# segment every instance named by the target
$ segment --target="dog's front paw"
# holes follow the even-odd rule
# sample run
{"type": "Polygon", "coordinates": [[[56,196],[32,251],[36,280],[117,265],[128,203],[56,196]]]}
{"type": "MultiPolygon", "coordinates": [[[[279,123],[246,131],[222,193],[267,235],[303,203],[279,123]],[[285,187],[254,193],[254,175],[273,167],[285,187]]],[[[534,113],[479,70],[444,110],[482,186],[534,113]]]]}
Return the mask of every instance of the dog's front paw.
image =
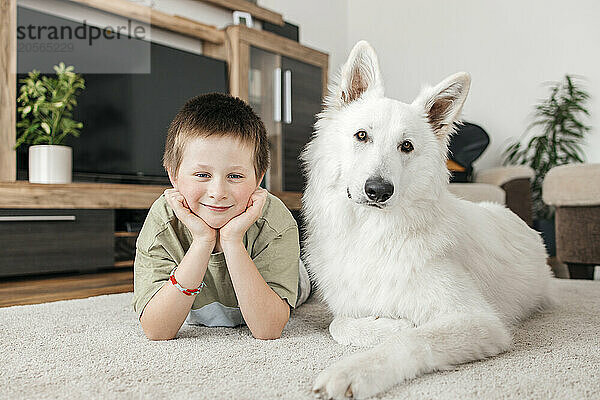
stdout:
{"type": "Polygon", "coordinates": [[[375,395],[388,388],[395,383],[392,376],[393,366],[385,366],[383,363],[377,364],[373,356],[368,353],[360,353],[348,357],[334,364],[319,374],[313,386],[312,390],[316,397],[320,399],[343,399],[347,398],[364,399],[375,395]]]}

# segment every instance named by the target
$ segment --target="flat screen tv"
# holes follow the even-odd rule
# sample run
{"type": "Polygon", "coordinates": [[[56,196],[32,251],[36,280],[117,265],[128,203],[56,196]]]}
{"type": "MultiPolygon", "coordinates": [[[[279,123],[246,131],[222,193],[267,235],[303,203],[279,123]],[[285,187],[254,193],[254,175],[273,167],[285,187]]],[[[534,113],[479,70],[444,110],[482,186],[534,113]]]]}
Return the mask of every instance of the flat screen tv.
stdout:
{"type": "MultiPolygon", "coordinates": [[[[162,158],[167,130],[170,122],[187,99],[201,94],[213,92],[228,93],[226,62],[220,60],[154,43],[150,43],[151,72],[139,74],[90,74],[82,73],[86,88],[78,98],[78,104],[74,112],[74,119],[83,122],[84,127],[79,138],[70,137],[65,144],[73,148],[73,181],[164,184],[169,182],[162,165],[162,158]]],[[[27,24],[27,19],[33,15],[44,20],[46,24],[72,24],[76,27],[79,23],[19,7],[18,25],[27,24]]],[[[21,146],[17,152],[18,179],[27,179],[27,146],[21,146]]],[[[131,39],[131,46],[148,46],[148,42],[143,43],[138,39],[131,39]]],[[[24,78],[26,74],[18,74],[17,79],[24,78]]]]}

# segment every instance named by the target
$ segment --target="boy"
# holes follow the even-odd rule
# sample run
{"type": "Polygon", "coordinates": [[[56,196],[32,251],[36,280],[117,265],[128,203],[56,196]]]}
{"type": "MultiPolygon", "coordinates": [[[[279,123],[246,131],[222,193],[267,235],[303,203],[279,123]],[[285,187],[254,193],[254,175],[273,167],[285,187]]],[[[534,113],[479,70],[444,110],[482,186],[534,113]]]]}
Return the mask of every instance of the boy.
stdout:
{"type": "Polygon", "coordinates": [[[166,340],[174,338],[183,323],[210,326],[237,326],[245,323],[257,339],[278,339],[289,318],[290,310],[307,298],[309,290],[308,277],[299,260],[299,237],[297,224],[289,211],[280,200],[259,186],[269,165],[268,141],[263,123],[243,100],[226,95],[214,93],[193,98],[186,103],[173,120],[168,130],[163,163],[173,187],[166,190],[152,205],[137,241],[134,268],[134,294],[133,305],[146,335],[150,340],[166,340]],[[299,297],[299,286],[305,288],[299,297]]]}

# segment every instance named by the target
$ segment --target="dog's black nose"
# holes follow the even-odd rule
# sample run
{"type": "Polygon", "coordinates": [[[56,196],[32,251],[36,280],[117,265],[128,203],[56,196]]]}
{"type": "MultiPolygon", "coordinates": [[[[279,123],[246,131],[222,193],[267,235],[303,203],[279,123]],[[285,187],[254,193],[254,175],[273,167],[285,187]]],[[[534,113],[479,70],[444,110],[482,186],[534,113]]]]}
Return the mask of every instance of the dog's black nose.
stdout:
{"type": "Polygon", "coordinates": [[[392,195],[394,191],[394,185],[380,177],[374,177],[368,179],[365,184],[365,192],[370,200],[381,203],[387,201],[392,195]]]}

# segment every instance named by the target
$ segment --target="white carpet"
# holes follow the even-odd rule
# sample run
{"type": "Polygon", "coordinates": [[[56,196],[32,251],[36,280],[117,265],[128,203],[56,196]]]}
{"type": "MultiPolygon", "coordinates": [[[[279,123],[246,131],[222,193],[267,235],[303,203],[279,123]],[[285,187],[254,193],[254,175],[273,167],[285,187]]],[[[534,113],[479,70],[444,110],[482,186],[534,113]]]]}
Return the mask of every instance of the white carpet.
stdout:
{"type": "MultiPolygon", "coordinates": [[[[184,326],[174,341],[150,342],[144,335],[134,312],[128,307],[133,293],[127,293],[35,305],[0,308],[0,399],[125,399],[162,398],[185,399],[309,399],[312,382],[320,371],[342,356],[357,350],[337,345],[330,337],[327,330],[331,317],[313,297],[296,311],[279,340],[261,341],[252,338],[247,328],[207,328],[184,326]]],[[[491,359],[459,366],[453,371],[431,374],[400,385],[380,397],[386,399],[425,398],[445,399],[548,398],[565,399],[600,398],[600,282],[558,280],[560,305],[552,311],[540,314],[525,322],[517,332],[513,351],[491,359]]]]}

